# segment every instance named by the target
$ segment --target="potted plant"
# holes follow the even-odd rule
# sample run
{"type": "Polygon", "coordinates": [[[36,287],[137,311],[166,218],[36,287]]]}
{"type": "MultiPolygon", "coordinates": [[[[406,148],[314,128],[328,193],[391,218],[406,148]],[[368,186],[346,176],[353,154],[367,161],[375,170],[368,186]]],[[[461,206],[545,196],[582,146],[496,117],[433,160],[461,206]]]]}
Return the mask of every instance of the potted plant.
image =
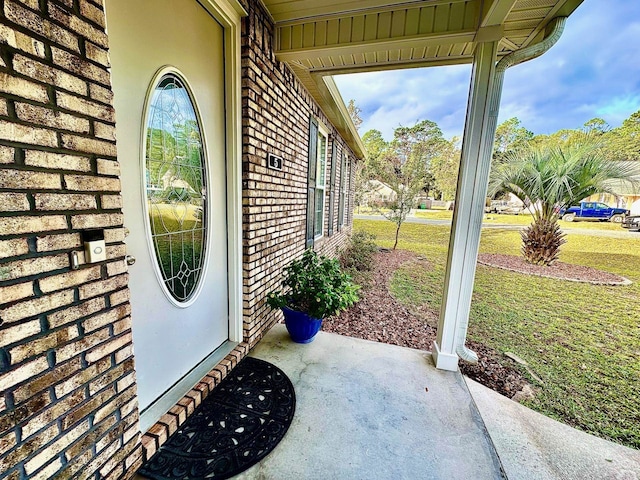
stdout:
{"type": "Polygon", "coordinates": [[[320,256],[310,248],[299,258],[290,263],[284,270],[284,277],[282,281],[283,290],[269,293],[267,297],[267,303],[274,309],[280,308],[283,312],[287,329],[293,341],[299,343],[307,343],[311,342],[321,327],[323,319],[349,307],[355,303],[358,299],[357,291],[359,287],[352,283],[350,276],[341,271],[338,260],[320,256]]]}

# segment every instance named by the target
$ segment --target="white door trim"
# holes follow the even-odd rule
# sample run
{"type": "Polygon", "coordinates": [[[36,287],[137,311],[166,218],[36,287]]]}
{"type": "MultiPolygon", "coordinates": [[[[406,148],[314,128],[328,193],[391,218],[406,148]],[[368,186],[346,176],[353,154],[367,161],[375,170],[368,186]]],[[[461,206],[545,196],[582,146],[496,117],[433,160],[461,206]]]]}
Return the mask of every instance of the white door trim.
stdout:
{"type": "Polygon", "coordinates": [[[243,291],[242,274],[242,129],[241,106],[241,17],[248,14],[236,0],[199,0],[200,4],[222,25],[224,32],[226,133],[227,210],[228,256],[229,341],[239,343],[243,341],[243,321],[242,298],[243,291]]]}
{"type": "Polygon", "coordinates": [[[242,179],[241,173],[242,145],[241,98],[241,15],[246,14],[235,0],[191,0],[196,5],[204,8],[222,28],[224,69],[225,175],[227,220],[227,263],[228,341],[222,343],[217,349],[196,365],[186,374],[157,398],[140,413],[141,431],[145,431],[207,374],[213,368],[239,343],[243,341],[242,278],[242,179]]]}

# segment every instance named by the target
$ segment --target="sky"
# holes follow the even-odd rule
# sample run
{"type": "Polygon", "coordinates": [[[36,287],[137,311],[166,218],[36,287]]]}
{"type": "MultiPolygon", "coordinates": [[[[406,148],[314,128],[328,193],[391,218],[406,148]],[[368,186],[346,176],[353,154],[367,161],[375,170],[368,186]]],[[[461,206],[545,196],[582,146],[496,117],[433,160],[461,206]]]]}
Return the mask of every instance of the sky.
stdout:
{"type": "MultiPolygon", "coordinates": [[[[601,117],[613,128],[617,127],[630,115],[640,109],[640,0],[585,0],[568,19],[564,33],[556,45],[540,57],[506,70],[498,123],[517,116],[524,127],[538,134],[552,133],[560,129],[579,128],[591,118],[601,117]]],[[[362,112],[363,123],[359,130],[361,135],[371,129],[380,130],[387,141],[392,138],[394,128],[400,125],[409,126],[419,120],[428,119],[436,122],[447,138],[462,135],[471,71],[471,65],[436,67],[334,76],[345,103],[353,98],[362,112]]]]}

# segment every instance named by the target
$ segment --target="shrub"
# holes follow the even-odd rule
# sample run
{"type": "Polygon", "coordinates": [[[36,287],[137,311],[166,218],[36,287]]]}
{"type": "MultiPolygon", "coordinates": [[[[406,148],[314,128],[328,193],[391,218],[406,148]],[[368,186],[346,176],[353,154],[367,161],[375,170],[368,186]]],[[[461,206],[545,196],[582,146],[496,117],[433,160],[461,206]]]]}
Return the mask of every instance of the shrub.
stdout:
{"type": "Polygon", "coordinates": [[[371,283],[372,278],[371,271],[373,267],[374,256],[379,249],[375,243],[375,236],[369,233],[363,232],[356,232],[352,234],[349,244],[340,254],[340,262],[344,271],[351,275],[355,283],[365,288],[371,283]]]}
{"type": "Polygon", "coordinates": [[[353,305],[358,299],[357,291],[359,287],[353,284],[350,276],[342,271],[338,260],[318,255],[313,250],[309,249],[299,258],[290,263],[284,270],[284,277],[282,282],[283,290],[269,293],[267,297],[267,303],[274,309],[286,306],[292,309],[306,313],[312,317],[321,319],[335,314],[353,305]]]}
{"type": "Polygon", "coordinates": [[[373,259],[378,250],[375,240],[375,236],[367,232],[360,231],[352,233],[349,244],[340,256],[340,261],[342,268],[351,271],[371,271],[373,264],[373,259]]]}

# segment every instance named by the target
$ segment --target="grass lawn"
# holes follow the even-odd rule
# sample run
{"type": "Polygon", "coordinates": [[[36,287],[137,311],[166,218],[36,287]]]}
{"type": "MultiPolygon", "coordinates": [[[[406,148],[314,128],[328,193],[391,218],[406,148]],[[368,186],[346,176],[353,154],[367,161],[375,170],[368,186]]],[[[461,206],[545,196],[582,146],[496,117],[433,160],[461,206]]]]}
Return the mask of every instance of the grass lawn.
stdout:
{"type": "MultiPolygon", "coordinates": [[[[484,224],[497,225],[516,225],[527,226],[531,224],[532,220],[532,216],[528,213],[522,213],[518,215],[508,214],[485,214],[483,220],[484,224]]],[[[567,222],[560,220],[559,223],[562,227],[574,229],[592,229],[599,230],[622,231],[622,227],[617,223],[593,221],[583,221],[567,222]]],[[[415,217],[437,220],[447,220],[452,219],[453,212],[444,210],[415,210],[415,217]]]]}
{"type": "MultiPolygon", "coordinates": [[[[598,286],[530,276],[478,265],[470,318],[469,337],[482,342],[502,353],[510,351],[525,359],[544,384],[538,382],[523,371],[537,390],[537,396],[526,404],[533,409],[583,430],[640,450],[640,236],[628,238],[606,238],[569,233],[561,257],[562,261],[590,266],[627,277],[634,282],[632,286],[618,287],[598,286]]],[[[405,304],[427,304],[436,311],[440,308],[449,235],[449,226],[411,224],[407,223],[402,226],[398,248],[409,250],[425,255],[432,263],[430,270],[416,265],[399,269],[392,280],[392,293],[405,304]]],[[[490,229],[482,232],[481,252],[519,255],[520,239],[518,231],[490,229]]],[[[355,228],[376,234],[378,244],[390,248],[393,244],[394,228],[391,222],[354,220],[355,228]]],[[[571,227],[585,225],[579,228],[599,228],[609,225],[594,223],[570,223],[571,227]]],[[[494,215],[500,219],[509,217],[528,218],[524,216],[494,215]]]]}

